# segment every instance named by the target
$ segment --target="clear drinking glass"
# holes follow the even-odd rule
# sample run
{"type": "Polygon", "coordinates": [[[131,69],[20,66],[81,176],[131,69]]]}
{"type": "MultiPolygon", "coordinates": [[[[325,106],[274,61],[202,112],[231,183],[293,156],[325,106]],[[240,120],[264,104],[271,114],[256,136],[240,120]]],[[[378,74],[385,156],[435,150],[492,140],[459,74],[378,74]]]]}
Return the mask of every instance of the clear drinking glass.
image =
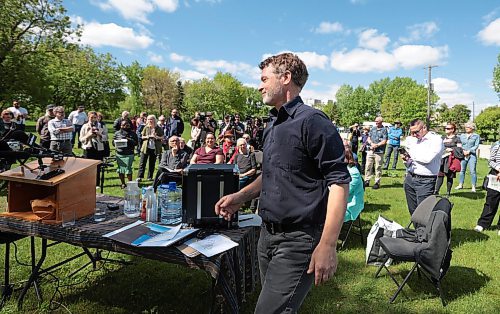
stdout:
{"type": "Polygon", "coordinates": [[[75,210],[73,209],[67,209],[61,212],[62,226],[65,227],[69,227],[74,225],[75,223],[75,210]]]}
{"type": "Polygon", "coordinates": [[[106,218],[106,208],[96,207],[94,213],[94,221],[97,222],[101,222],[105,220],[106,218]]]}

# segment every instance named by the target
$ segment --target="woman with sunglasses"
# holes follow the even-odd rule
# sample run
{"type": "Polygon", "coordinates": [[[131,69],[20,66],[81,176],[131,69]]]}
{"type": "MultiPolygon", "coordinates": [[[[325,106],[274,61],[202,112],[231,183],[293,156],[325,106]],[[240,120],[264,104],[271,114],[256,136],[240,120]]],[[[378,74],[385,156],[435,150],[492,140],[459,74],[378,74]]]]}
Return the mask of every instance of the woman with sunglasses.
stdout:
{"type": "Polygon", "coordinates": [[[436,183],[435,190],[434,194],[438,195],[441,187],[444,181],[445,175],[447,179],[447,195],[450,196],[453,183],[453,179],[455,178],[457,170],[456,165],[457,163],[460,164],[460,159],[464,158],[463,157],[463,153],[462,146],[460,139],[456,134],[456,125],[453,123],[448,123],[445,128],[445,132],[446,134],[443,138],[444,150],[441,161],[439,174],[436,183]]]}

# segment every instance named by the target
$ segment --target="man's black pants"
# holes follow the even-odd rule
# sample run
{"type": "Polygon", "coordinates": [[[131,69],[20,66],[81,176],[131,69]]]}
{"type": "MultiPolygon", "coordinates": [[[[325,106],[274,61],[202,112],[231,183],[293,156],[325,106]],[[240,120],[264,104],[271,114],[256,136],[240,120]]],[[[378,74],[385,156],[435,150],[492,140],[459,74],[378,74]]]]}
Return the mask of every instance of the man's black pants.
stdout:
{"type": "Polygon", "coordinates": [[[262,289],[254,313],[296,313],[307,295],[314,281],[314,274],[307,274],[308,269],[312,254],[320,239],[322,230],[319,226],[315,227],[313,226],[289,232],[271,233],[263,226],[261,229],[258,245],[258,257],[262,289]]]}
{"type": "Polygon", "coordinates": [[[406,176],[404,183],[404,189],[406,197],[408,208],[411,216],[418,205],[426,198],[434,193],[436,182],[436,177],[428,177],[412,176],[409,172],[406,176]]]}

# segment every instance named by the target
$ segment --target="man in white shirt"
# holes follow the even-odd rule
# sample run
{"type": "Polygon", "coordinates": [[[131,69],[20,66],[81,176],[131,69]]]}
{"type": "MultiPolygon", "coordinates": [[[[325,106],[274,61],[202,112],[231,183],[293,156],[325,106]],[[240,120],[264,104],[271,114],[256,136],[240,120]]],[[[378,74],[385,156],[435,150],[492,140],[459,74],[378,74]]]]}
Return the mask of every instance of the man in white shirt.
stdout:
{"type": "Polygon", "coordinates": [[[408,208],[411,215],[419,204],[427,197],[433,194],[440,166],[443,148],[443,141],[441,137],[433,132],[429,132],[427,127],[421,119],[415,119],[410,122],[410,132],[411,136],[406,139],[406,153],[401,154],[407,168],[407,173],[404,183],[404,187],[408,208]]]}
{"type": "Polygon", "coordinates": [[[13,101],[13,106],[6,109],[13,113],[14,118],[13,120],[17,125],[16,129],[24,131],[25,129],[25,119],[26,119],[28,115],[28,110],[20,106],[20,101],[16,100],[13,101]]]}
{"type": "Polygon", "coordinates": [[[68,120],[70,120],[74,127],[74,130],[72,136],[71,143],[72,147],[73,147],[76,140],[76,135],[78,135],[78,148],[81,148],[81,143],[79,139],[79,137],[80,131],[84,123],[88,122],[88,118],[87,115],[84,111],[85,107],[81,105],[79,106],[78,106],[77,110],[72,111],[68,116],[68,120]]]}

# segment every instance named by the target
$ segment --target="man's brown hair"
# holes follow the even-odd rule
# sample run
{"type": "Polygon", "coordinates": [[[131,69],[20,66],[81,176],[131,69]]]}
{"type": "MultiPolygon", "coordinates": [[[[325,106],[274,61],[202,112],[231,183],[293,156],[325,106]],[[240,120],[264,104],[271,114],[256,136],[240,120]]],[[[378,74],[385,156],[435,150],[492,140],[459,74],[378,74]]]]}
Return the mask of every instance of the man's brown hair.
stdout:
{"type": "Polygon", "coordinates": [[[274,68],[274,73],[278,75],[284,74],[288,70],[291,74],[291,78],[295,85],[302,89],[306,82],[308,78],[308,73],[307,68],[303,61],[296,55],[292,53],[282,53],[277,55],[269,57],[263,61],[259,64],[259,68],[262,70],[271,64],[274,68]]]}

